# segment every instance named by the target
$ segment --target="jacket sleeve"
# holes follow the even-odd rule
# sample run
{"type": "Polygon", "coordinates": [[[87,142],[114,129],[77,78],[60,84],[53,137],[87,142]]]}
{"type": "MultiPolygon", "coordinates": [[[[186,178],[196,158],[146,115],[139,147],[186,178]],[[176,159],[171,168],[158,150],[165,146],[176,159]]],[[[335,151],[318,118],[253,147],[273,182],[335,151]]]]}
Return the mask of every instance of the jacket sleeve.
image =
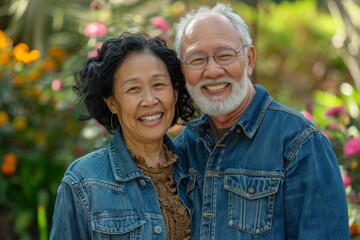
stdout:
{"type": "Polygon", "coordinates": [[[349,239],[348,214],[346,197],[343,183],[338,163],[332,148],[328,140],[321,133],[316,131],[306,136],[302,136],[295,140],[286,157],[290,162],[286,170],[286,175],[284,187],[284,208],[286,231],[287,239],[296,239],[300,240],[317,239],[335,239],[344,240],[349,239]]]}
{"type": "Polygon", "coordinates": [[[89,223],[84,205],[81,201],[79,192],[80,193],[81,189],[71,184],[64,178],[58,190],[54,211],[53,217],[53,221],[50,236],[50,240],[65,240],[63,239],[71,240],[86,239],[90,239],[89,229],[90,229],[89,223]]]}

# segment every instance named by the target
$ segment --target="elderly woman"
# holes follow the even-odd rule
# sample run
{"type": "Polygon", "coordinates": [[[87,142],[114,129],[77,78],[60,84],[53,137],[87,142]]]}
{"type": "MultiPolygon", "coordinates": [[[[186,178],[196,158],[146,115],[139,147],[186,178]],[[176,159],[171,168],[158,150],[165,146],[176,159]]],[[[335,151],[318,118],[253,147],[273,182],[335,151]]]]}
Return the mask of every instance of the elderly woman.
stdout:
{"type": "Polygon", "coordinates": [[[110,239],[188,239],[190,235],[190,226],[189,213],[183,205],[178,196],[172,170],[172,166],[177,159],[176,151],[172,142],[166,133],[170,126],[174,125],[179,119],[188,120],[194,113],[176,53],[167,47],[165,43],[159,39],[147,40],[139,35],[127,33],[116,39],[109,39],[104,43],[97,56],[88,60],[84,68],[76,76],[76,83],[73,88],[80,98],[80,104],[85,104],[88,114],[78,119],[83,120],[95,119],[115,136],[108,145],[73,162],[67,170],[59,188],[53,218],[53,223],[50,238],[59,240],[110,239]]]}

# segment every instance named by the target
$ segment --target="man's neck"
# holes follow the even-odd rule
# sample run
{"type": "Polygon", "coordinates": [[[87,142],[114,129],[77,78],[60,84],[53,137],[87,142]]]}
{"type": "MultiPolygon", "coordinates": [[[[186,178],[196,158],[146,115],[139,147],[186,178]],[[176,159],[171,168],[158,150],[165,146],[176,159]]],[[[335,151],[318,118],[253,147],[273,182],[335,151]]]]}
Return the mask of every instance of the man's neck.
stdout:
{"type": "Polygon", "coordinates": [[[234,111],[227,114],[216,116],[211,116],[211,118],[216,127],[217,128],[221,129],[226,128],[230,128],[241,116],[245,111],[247,109],[256,93],[254,86],[251,84],[249,84],[249,88],[247,96],[237,109],[234,110],[234,111]]]}

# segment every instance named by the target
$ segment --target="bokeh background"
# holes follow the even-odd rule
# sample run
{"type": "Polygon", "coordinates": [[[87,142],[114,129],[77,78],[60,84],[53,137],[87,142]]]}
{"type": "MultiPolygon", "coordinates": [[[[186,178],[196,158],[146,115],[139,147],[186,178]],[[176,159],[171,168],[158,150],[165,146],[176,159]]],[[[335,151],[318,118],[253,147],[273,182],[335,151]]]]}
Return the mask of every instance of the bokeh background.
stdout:
{"type": "MultiPolygon", "coordinates": [[[[105,144],[109,138],[107,132],[95,122],[80,123],[76,120],[75,97],[71,88],[74,82],[73,74],[80,69],[88,57],[96,55],[96,50],[106,38],[119,36],[124,31],[144,33],[152,37],[156,36],[163,37],[171,47],[174,37],[174,25],[185,12],[204,4],[213,6],[217,1],[185,0],[180,1],[168,0],[0,0],[0,240],[48,239],[57,188],[68,165],[78,157],[105,144]]],[[[253,82],[264,85],[276,100],[300,111],[329,137],[337,155],[347,193],[349,209],[349,229],[354,240],[360,235],[359,197],[360,189],[360,116],[360,0],[239,0],[219,2],[229,3],[248,22],[257,52],[257,58],[253,82]]],[[[182,126],[176,126],[168,131],[173,138],[182,126]]]]}

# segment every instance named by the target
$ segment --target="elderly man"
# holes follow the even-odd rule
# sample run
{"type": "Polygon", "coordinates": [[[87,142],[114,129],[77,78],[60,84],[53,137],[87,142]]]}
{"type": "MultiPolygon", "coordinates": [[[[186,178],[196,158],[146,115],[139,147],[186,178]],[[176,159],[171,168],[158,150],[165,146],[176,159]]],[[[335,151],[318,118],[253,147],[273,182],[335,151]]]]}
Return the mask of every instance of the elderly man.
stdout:
{"type": "Polygon", "coordinates": [[[212,8],[204,6],[185,15],[177,25],[175,47],[182,62],[182,68],[187,81],[187,87],[192,98],[204,115],[193,121],[186,123],[186,127],[175,140],[182,160],[175,166],[183,172],[176,176],[180,193],[190,211],[192,219],[192,239],[200,240],[217,239],[295,239],[308,240],[349,239],[346,195],[336,158],[328,139],[298,112],[276,102],[262,86],[252,84],[249,78],[254,69],[256,54],[247,26],[243,19],[227,5],[218,4],[212,8]]]}

